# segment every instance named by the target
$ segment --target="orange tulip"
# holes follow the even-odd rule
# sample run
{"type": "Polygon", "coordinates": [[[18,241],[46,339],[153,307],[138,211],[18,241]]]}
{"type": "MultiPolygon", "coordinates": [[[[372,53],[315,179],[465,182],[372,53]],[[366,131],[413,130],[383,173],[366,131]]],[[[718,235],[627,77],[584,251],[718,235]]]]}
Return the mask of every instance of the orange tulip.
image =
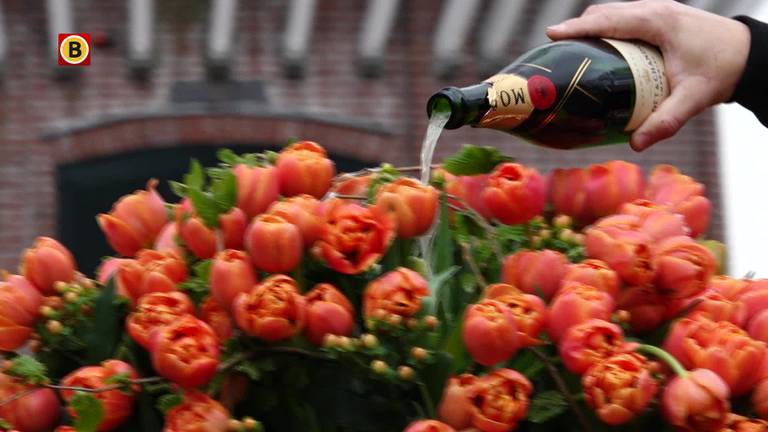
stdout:
{"type": "Polygon", "coordinates": [[[644,199],[639,199],[625,204],[620,208],[619,213],[638,216],[640,220],[640,230],[649,235],[653,241],[659,241],[671,237],[690,234],[690,229],[687,225],[683,216],[668,210],[665,207],[644,199]]]}
{"type": "Polygon", "coordinates": [[[738,279],[723,275],[716,275],[711,278],[709,284],[710,289],[720,293],[728,299],[737,299],[742,300],[741,296],[747,292],[747,288],[751,285],[748,281],[743,279],[738,279]]]}
{"type": "Polygon", "coordinates": [[[445,181],[445,192],[457,198],[449,198],[451,204],[463,209],[467,206],[474,210],[486,219],[490,219],[493,217],[490,211],[486,205],[482,195],[488,183],[489,175],[485,174],[468,176],[454,176],[442,170],[445,181]]]}
{"type": "Polygon", "coordinates": [[[229,411],[220,403],[202,392],[194,390],[187,390],[184,393],[182,402],[168,410],[165,416],[165,423],[163,432],[225,432],[229,430],[228,425],[230,417],[229,411]]]}
{"type": "MultiPolygon", "coordinates": [[[[177,229],[177,224],[174,222],[168,222],[162,229],[156,238],[153,248],[154,249],[162,252],[171,250],[180,256],[184,256],[184,250],[179,244],[177,240],[179,236],[177,229]]],[[[117,257],[112,259],[118,259],[117,257]]]]}
{"type": "Polygon", "coordinates": [[[513,285],[527,294],[542,295],[547,299],[551,299],[557,292],[568,265],[568,259],[561,253],[553,250],[545,249],[540,251],[531,251],[525,250],[517,252],[504,258],[502,266],[502,282],[513,285]]]}
{"type": "Polygon", "coordinates": [[[124,196],[114,204],[109,214],[101,214],[97,215],[97,221],[112,248],[122,255],[130,257],[135,255],[140,249],[151,246],[166,223],[168,219],[163,199],[155,190],[157,180],[151,180],[147,186],[147,190],[137,191],[130,195],[124,196]]]}
{"type": "MultiPolygon", "coordinates": [[[[106,360],[98,366],[86,366],[75,370],[62,379],[61,384],[66,386],[81,387],[92,389],[102,388],[107,386],[106,380],[116,375],[127,374],[129,379],[137,379],[138,375],[131,365],[119,360],[106,360]]],[[[104,415],[98,427],[97,431],[108,431],[116,428],[128,419],[133,412],[134,398],[133,394],[119,389],[115,389],[91,394],[98,399],[104,411],[104,415]]],[[[74,390],[61,390],[61,396],[66,402],[70,401],[75,394],[74,390]]],[[[71,417],[77,418],[77,412],[70,406],[68,410],[71,417]]],[[[138,386],[131,386],[132,391],[139,391],[138,386]]]]}
{"type": "Polygon", "coordinates": [[[649,363],[645,357],[635,353],[619,353],[589,367],[584,374],[581,381],[585,399],[588,405],[593,408],[600,419],[607,424],[614,426],[625,424],[646,409],[654,397],[658,389],[658,383],[653,379],[650,369],[649,363]]]}
{"type": "Polygon", "coordinates": [[[438,192],[434,187],[423,184],[415,179],[403,177],[392,182],[385,184],[378,188],[375,200],[375,206],[382,212],[388,213],[396,221],[398,237],[406,238],[413,238],[426,233],[431,227],[435,219],[438,207],[438,192]]]}
{"type": "Polygon", "coordinates": [[[752,405],[756,413],[764,420],[768,420],[768,379],[762,378],[756,385],[751,397],[752,405]]]}
{"type": "Polygon", "coordinates": [[[546,199],[546,182],[536,169],[513,163],[503,163],[497,167],[489,177],[488,184],[482,194],[482,198],[489,211],[494,218],[505,224],[518,224],[526,222],[542,212],[546,199]]]}
{"type": "Polygon", "coordinates": [[[306,325],[304,333],[306,338],[313,344],[319,346],[323,344],[323,339],[327,334],[343,336],[349,336],[353,333],[354,321],[354,308],[347,298],[331,284],[324,283],[317,285],[305,295],[306,303],[306,325]]]}
{"type": "Polygon", "coordinates": [[[726,425],[718,432],[763,432],[768,431],[768,422],[760,419],[754,419],[731,413],[729,413],[726,420],[726,425]]]}
{"type": "Polygon", "coordinates": [[[334,163],[328,158],[324,149],[316,143],[311,141],[299,141],[285,148],[279,155],[276,163],[280,184],[280,190],[283,195],[290,196],[308,194],[321,199],[331,187],[331,182],[335,174],[334,163]]]}
{"type": "Polygon", "coordinates": [[[441,422],[434,420],[420,420],[410,424],[403,432],[455,432],[455,429],[441,422]]]}
{"type": "Polygon", "coordinates": [[[184,388],[192,388],[207,384],[216,374],[219,363],[219,341],[215,333],[207,324],[191,315],[186,315],[168,325],[163,327],[152,335],[149,348],[153,367],[157,373],[184,388]]]}
{"type": "Polygon", "coordinates": [[[472,404],[472,398],[478,385],[479,381],[476,376],[469,374],[463,374],[449,378],[445,386],[441,400],[438,407],[438,416],[440,420],[453,427],[460,430],[469,427],[471,424],[474,408],[472,404]]]}
{"type": "Polygon", "coordinates": [[[652,285],[626,287],[622,290],[617,300],[617,309],[629,312],[630,316],[629,325],[634,332],[641,333],[647,333],[656,329],[667,317],[667,309],[670,299],[662,296],[658,292],[652,285]]]}
{"type": "Polygon", "coordinates": [[[21,260],[20,273],[25,277],[45,295],[56,295],[54,287],[55,282],[71,282],[75,275],[75,261],[70,251],[59,242],[49,237],[38,237],[31,248],[27,249],[24,253],[21,260]]]}
{"type": "Polygon", "coordinates": [[[340,181],[333,186],[332,191],[336,194],[340,195],[361,196],[367,196],[369,187],[373,176],[372,174],[366,174],[368,175],[352,176],[342,175],[340,181]]]}
{"type": "Polygon", "coordinates": [[[326,204],[327,215],[321,238],[316,245],[316,253],[335,271],[346,274],[358,274],[363,272],[380,259],[386,251],[394,236],[394,221],[385,214],[380,213],[371,208],[335,200],[326,204]]]}
{"type": "Polygon", "coordinates": [[[315,198],[309,195],[304,194],[288,198],[285,200],[273,203],[267,211],[270,214],[281,217],[298,228],[300,232],[303,242],[305,248],[311,247],[321,236],[324,222],[321,216],[321,203],[315,198]]]}
{"type": "Polygon", "coordinates": [[[710,288],[706,290],[701,294],[694,297],[686,301],[684,307],[689,307],[689,312],[697,312],[707,314],[713,321],[729,321],[740,327],[746,325],[747,310],[746,306],[741,300],[728,298],[720,292],[710,288]]]}
{"type": "Polygon", "coordinates": [[[594,287],[576,282],[572,282],[565,285],[561,291],[551,304],[548,314],[552,319],[547,320],[547,330],[550,337],[557,344],[569,328],[594,318],[596,319],[609,320],[615,305],[613,298],[607,293],[594,287]]]}
{"type": "Polygon", "coordinates": [[[490,366],[509,359],[519,350],[519,340],[513,312],[503,303],[497,300],[485,299],[468,307],[464,315],[463,340],[467,350],[473,360],[485,366],[490,366]]]}
{"type": "Polygon", "coordinates": [[[662,399],[662,410],[667,421],[678,431],[702,432],[707,431],[719,431],[725,424],[730,409],[729,398],[730,394],[727,384],[713,372],[707,369],[697,369],[688,373],[686,377],[675,377],[665,387],[662,399]]]}
{"type": "Polygon", "coordinates": [[[743,288],[738,294],[738,299],[745,304],[747,310],[746,315],[747,322],[749,321],[759,313],[768,308],[768,279],[764,279],[758,280],[743,281],[743,288]]]}
{"type": "Polygon", "coordinates": [[[266,279],[249,292],[238,294],[233,304],[233,312],[237,325],[248,335],[262,339],[268,342],[275,342],[292,337],[303,329],[306,319],[306,305],[305,300],[299,293],[295,281],[286,275],[273,275],[266,279]]]}
{"type": "Polygon", "coordinates": [[[131,338],[144,348],[149,349],[151,340],[154,333],[184,316],[194,313],[194,306],[187,294],[177,291],[170,292],[155,292],[144,295],[139,299],[136,308],[126,319],[125,325],[127,331],[131,338]]]}
{"type": "Polygon", "coordinates": [[[568,215],[585,224],[614,213],[625,203],[641,197],[643,191],[644,183],[640,166],[623,161],[615,160],[599,164],[595,164],[583,169],[558,169],[553,172],[550,179],[551,198],[557,213],[568,215]]]}
{"type": "Polygon", "coordinates": [[[651,172],[645,194],[646,198],[667,208],[671,211],[682,215],[690,228],[692,237],[696,237],[705,232],[708,226],[712,209],[711,203],[704,195],[704,185],[695,181],[691,177],[681,174],[676,167],[669,165],[659,165],[651,172]]]}
{"type": "Polygon", "coordinates": [[[753,316],[748,325],[747,330],[749,334],[753,339],[764,342],[764,343],[768,343],[768,310],[762,311],[753,316]]]}
{"type": "Polygon", "coordinates": [[[245,165],[239,164],[232,169],[237,181],[237,207],[241,209],[247,216],[250,219],[264,212],[274,202],[278,200],[280,191],[278,175],[277,170],[273,167],[249,167],[245,165]]]}
{"type": "Polygon", "coordinates": [[[134,261],[133,259],[125,258],[113,258],[108,258],[103,261],[102,262],[96,271],[96,277],[98,282],[104,285],[106,285],[112,277],[116,275],[119,268],[123,265],[134,261]]]}
{"type": "Polygon", "coordinates": [[[60,404],[55,392],[48,388],[38,388],[33,391],[34,387],[25,383],[21,379],[0,373],[0,400],[6,401],[15,395],[19,395],[31,391],[30,393],[0,406],[0,417],[19,431],[28,432],[48,432],[58,423],[60,416],[60,404]]]}
{"type": "Polygon", "coordinates": [[[399,267],[394,270],[384,274],[368,284],[363,295],[363,312],[365,317],[382,318],[392,314],[406,318],[414,316],[421,308],[421,299],[429,294],[427,282],[419,273],[403,267],[399,267]]]}
{"type": "Polygon", "coordinates": [[[511,285],[505,284],[493,284],[486,287],[485,298],[493,299],[504,303],[511,311],[513,315],[515,324],[518,334],[518,343],[521,348],[534,345],[538,345],[542,342],[537,338],[546,324],[547,314],[546,306],[540,297],[530,294],[524,294],[511,285]]]}
{"type": "Polygon", "coordinates": [[[614,215],[599,220],[593,226],[586,230],[586,239],[585,244],[587,255],[591,258],[595,258],[603,261],[616,272],[627,283],[633,285],[643,285],[652,281],[654,273],[651,251],[652,240],[649,235],[641,231],[641,222],[638,216],[631,215],[614,215]]]}
{"type": "Polygon", "coordinates": [[[576,374],[582,374],[593,365],[598,364],[616,354],[633,351],[637,344],[625,343],[623,332],[619,326],[601,319],[592,319],[569,328],[562,338],[558,346],[561,359],[568,370],[576,374]]]}
{"type": "Polygon", "coordinates": [[[298,228],[279,216],[264,214],[255,218],[246,231],[246,247],[256,268],[269,273],[276,273],[287,272],[294,269],[300,263],[302,256],[302,239],[298,228]]]}
{"type": "MultiPolygon", "coordinates": [[[[185,246],[199,259],[210,259],[216,254],[218,245],[217,234],[214,230],[206,226],[202,219],[198,217],[190,201],[185,199],[176,211],[177,231],[185,246]]],[[[229,212],[219,215],[219,229],[221,237],[220,241],[222,247],[230,249],[242,249],[243,241],[247,223],[245,213],[237,207],[233,207],[229,212]]]]}
{"type": "Polygon", "coordinates": [[[654,249],[653,265],[656,269],[655,284],[662,294],[675,298],[689,297],[703,292],[709,283],[709,279],[713,276],[715,267],[715,259],[710,251],[687,236],[678,236],[666,239],[657,245],[654,249]]]}
{"type": "Polygon", "coordinates": [[[674,355],[686,368],[705,368],[711,370],[722,378],[734,396],[739,396],[749,391],[761,377],[761,365],[766,355],[766,346],[763,342],[755,341],[742,329],[727,321],[715,322],[700,313],[690,317],[681,319],[674,323],[664,343],[664,349],[674,355]]]}
{"type": "Polygon", "coordinates": [[[472,425],[484,432],[503,432],[515,430],[520,422],[526,417],[530,403],[529,398],[532,392],[533,387],[526,377],[516,371],[504,368],[495,370],[480,379],[480,384],[473,399],[474,408],[472,418],[472,425]]]}
{"type": "Polygon", "coordinates": [[[135,303],[139,298],[148,293],[175,291],[179,283],[185,281],[188,275],[186,264],[174,251],[162,252],[146,249],[139,252],[136,259],[123,263],[116,272],[116,280],[119,293],[128,297],[135,303]]]}
{"type": "Polygon", "coordinates": [[[40,293],[31,283],[21,276],[15,275],[6,275],[4,281],[0,281],[0,351],[12,351],[21,347],[29,338],[32,332],[32,327],[36,322],[39,316],[39,310],[43,302],[43,297],[40,293]]]}
{"type": "Polygon", "coordinates": [[[200,319],[207,324],[213,330],[219,341],[223,343],[232,337],[233,333],[233,322],[229,312],[222,307],[212,296],[208,296],[203,301],[200,307],[200,319]]]}
{"type": "Polygon", "coordinates": [[[232,303],[238,294],[250,291],[257,282],[255,274],[252,268],[250,259],[245,252],[237,250],[228,249],[218,253],[213,261],[210,273],[210,290],[211,294],[226,311],[231,311],[232,303]]]}
{"type": "Polygon", "coordinates": [[[566,284],[570,282],[577,282],[592,286],[611,295],[614,299],[618,295],[620,283],[617,273],[613,270],[604,262],[596,259],[587,259],[579,263],[569,264],[566,269],[562,278],[562,285],[566,284]]]}

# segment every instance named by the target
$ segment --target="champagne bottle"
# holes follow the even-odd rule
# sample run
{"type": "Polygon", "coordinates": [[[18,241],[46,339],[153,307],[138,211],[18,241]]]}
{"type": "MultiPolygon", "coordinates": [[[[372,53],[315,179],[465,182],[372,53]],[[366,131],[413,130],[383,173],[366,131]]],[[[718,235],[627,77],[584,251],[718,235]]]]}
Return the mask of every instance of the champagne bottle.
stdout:
{"type": "Polygon", "coordinates": [[[668,95],[669,91],[662,55],[655,47],[639,42],[608,39],[577,39],[549,43],[527,52],[497,74],[478,84],[462,88],[448,87],[441,90],[429,99],[427,109],[429,115],[440,112],[450,115],[445,128],[454,129],[467,125],[475,127],[496,129],[516,135],[541,146],[562,149],[570,149],[628,142],[629,136],[668,95]]]}

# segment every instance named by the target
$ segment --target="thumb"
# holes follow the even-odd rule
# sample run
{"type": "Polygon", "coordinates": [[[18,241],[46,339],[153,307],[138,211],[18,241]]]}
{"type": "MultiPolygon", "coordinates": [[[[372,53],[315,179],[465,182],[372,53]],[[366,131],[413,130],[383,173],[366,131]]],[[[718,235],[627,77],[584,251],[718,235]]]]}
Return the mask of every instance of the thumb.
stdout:
{"type": "Polygon", "coordinates": [[[701,92],[696,90],[696,86],[688,81],[675,87],[669,97],[662,102],[659,106],[642,124],[631,136],[630,145],[635,151],[643,151],[657,142],[675,135],[689,119],[708,106],[701,92]]]}

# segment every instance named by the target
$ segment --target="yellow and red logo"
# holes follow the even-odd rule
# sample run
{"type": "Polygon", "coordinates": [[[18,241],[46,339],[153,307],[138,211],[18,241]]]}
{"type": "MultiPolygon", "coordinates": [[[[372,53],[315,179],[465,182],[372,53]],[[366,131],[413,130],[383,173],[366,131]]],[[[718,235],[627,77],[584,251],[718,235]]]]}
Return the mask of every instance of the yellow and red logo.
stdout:
{"type": "Polygon", "coordinates": [[[58,64],[62,66],[88,66],[91,62],[91,53],[90,34],[84,33],[60,33],[58,36],[58,64]]]}

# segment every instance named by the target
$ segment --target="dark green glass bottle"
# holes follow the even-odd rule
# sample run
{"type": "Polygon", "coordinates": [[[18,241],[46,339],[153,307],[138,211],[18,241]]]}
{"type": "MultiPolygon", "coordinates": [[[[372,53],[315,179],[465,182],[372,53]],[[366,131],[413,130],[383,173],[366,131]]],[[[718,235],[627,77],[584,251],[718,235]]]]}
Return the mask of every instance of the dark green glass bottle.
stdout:
{"type": "Polygon", "coordinates": [[[642,43],[604,39],[580,39],[553,42],[527,52],[497,74],[482,83],[461,88],[453,87],[444,88],[430,98],[427,105],[428,115],[438,111],[451,112],[445,129],[454,129],[467,125],[504,131],[521,137],[535,144],[551,148],[570,149],[628,142],[629,133],[638,127],[669,93],[662,56],[656,48],[642,43]]]}

